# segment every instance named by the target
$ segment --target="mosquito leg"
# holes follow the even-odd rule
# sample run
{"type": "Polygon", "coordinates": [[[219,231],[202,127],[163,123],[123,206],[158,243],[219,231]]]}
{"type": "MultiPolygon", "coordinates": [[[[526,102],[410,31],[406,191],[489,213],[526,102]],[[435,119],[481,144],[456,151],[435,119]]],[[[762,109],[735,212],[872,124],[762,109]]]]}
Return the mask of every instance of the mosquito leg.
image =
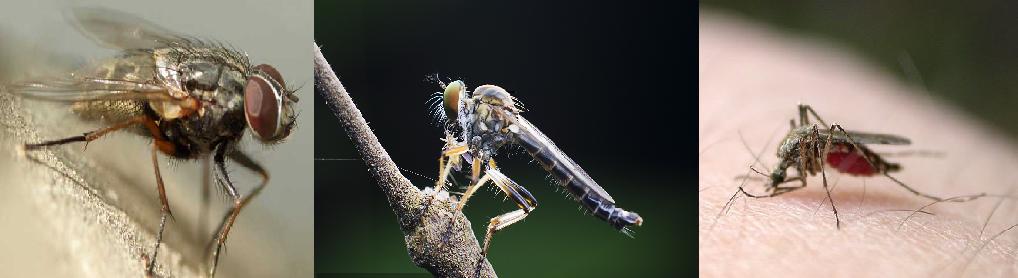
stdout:
{"type": "Polygon", "coordinates": [[[53,140],[32,144],[25,144],[24,146],[25,150],[34,150],[43,148],[49,146],[59,145],[76,142],[86,142],[86,147],[88,142],[93,141],[111,132],[115,131],[135,125],[150,121],[149,117],[143,115],[100,129],[84,133],[82,135],[53,140]]]}
{"type": "MultiPolygon", "coordinates": [[[[936,201],[944,201],[945,199],[923,193],[914,189],[897,179],[887,173],[887,171],[882,171],[883,175],[888,178],[915,195],[936,201]]],[[[862,150],[856,142],[847,131],[837,124],[832,124],[830,130],[832,131],[830,135],[833,135],[833,131],[837,130],[845,135],[851,145],[857,150],[862,150]]],[[[867,155],[862,155],[870,165],[878,165],[867,155]]],[[[965,200],[958,200],[959,202],[971,200],[970,198],[965,200]]]]}
{"type": "Polygon", "coordinates": [[[169,206],[168,200],[166,195],[164,183],[162,178],[158,162],[158,152],[160,151],[159,144],[153,144],[152,155],[152,161],[159,195],[161,204],[160,215],[160,224],[154,248],[150,257],[146,259],[149,263],[146,269],[146,275],[151,276],[153,272],[160,245],[163,239],[163,234],[165,229],[166,221],[168,217],[172,218],[172,213],[169,206]]]}
{"type": "MultiPolygon", "coordinates": [[[[822,151],[815,157],[820,161],[817,161],[822,175],[823,181],[823,185],[827,194],[827,199],[831,199],[830,200],[832,207],[836,220],[836,225],[837,229],[840,229],[840,218],[834,201],[831,196],[830,187],[829,189],[826,173],[826,167],[824,166],[824,162],[827,154],[830,148],[833,137],[833,132],[828,134],[828,135],[825,141],[824,147],[822,151]]],[[[813,132],[814,140],[820,139],[819,130],[815,124],[813,127],[813,132]]],[[[805,109],[811,109],[807,105],[805,109]]]]}
{"type": "Polygon", "coordinates": [[[807,111],[810,115],[811,115],[823,126],[828,126],[828,125],[818,114],[811,106],[803,104],[799,104],[800,116],[802,118],[806,118],[807,111]]]}

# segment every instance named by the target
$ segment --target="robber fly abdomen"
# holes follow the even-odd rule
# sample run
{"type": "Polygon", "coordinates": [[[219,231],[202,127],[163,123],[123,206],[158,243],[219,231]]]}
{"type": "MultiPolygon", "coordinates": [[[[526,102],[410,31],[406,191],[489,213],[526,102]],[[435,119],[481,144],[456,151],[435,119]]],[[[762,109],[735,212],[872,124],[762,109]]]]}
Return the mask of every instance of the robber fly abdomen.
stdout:
{"type": "Polygon", "coordinates": [[[518,117],[516,123],[518,127],[516,134],[516,142],[524,147],[528,153],[538,161],[545,170],[579,202],[587,209],[597,217],[607,222],[617,230],[621,230],[631,225],[640,225],[642,221],[638,214],[616,207],[613,198],[586,173],[583,169],[563,152],[546,136],[523,117],[518,117]]]}

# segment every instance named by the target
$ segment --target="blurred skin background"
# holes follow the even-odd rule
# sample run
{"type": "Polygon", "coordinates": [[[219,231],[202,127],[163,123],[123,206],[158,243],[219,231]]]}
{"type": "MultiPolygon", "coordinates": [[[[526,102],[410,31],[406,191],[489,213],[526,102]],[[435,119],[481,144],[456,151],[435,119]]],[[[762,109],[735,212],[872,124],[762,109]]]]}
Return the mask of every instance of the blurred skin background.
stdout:
{"type": "MultiPolygon", "coordinates": [[[[313,134],[312,67],[309,43],[312,38],[311,1],[224,1],[220,2],[184,1],[165,2],[108,0],[85,3],[64,1],[22,1],[6,4],[0,11],[0,82],[39,78],[62,73],[117,54],[115,50],[102,48],[75,30],[64,18],[64,12],[76,5],[113,9],[139,17],[175,32],[223,42],[248,54],[252,64],[269,63],[280,71],[289,87],[300,87],[297,127],[284,143],[264,147],[247,133],[242,140],[242,149],[267,168],[272,178],[265,190],[242,211],[232,230],[216,277],[271,277],[311,275],[313,250],[313,205],[312,168],[313,134]]],[[[86,177],[85,191],[114,209],[114,214],[123,212],[139,230],[126,229],[107,215],[79,215],[92,211],[86,197],[66,197],[78,184],[56,185],[67,183],[41,165],[17,156],[14,147],[32,138],[25,134],[11,132],[13,119],[25,116],[4,114],[3,131],[0,135],[0,187],[3,191],[0,208],[0,258],[0,276],[23,277],[45,276],[100,277],[141,276],[142,264],[138,250],[150,255],[155,239],[144,234],[156,232],[159,222],[159,204],[150,156],[151,147],[149,139],[127,132],[114,133],[89,144],[86,150],[81,142],[55,148],[58,156],[67,155],[70,166],[86,177]]],[[[202,179],[198,160],[177,161],[160,153],[160,166],[175,219],[167,223],[160,261],[177,262],[193,271],[205,269],[204,248],[227,208],[227,198],[215,188],[211,189],[208,231],[196,232],[202,179]]],[[[30,127],[43,139],[63,138],[99,128],[99,124],[79,120],[65,105],[36,102],[25,102],[27,114],[37,125],[30,127]]],[[[245,194],[261,179],[255,174],[228,161],[227,167],[237,188],[245,194]]],[[[195,272],[174,272],[182,277],[195,272]]]]}
{"type": "MultiPolygon", "coordinates": [[[[661,276],[683,270],[692,271],[692,258],[674,250],[692,250],[692,229],[681,229],[676,211],[692,211],[693,203],[677,201],[680,185],[675,181],[693,178],[693,164],[682,164],[673,154],[676,142],[670,133],[692,135],[692,131],[672,130],[668,123],[684,113],[667,106],[681,90],[666,81],[674,79],[678,47],[669,33],[675,21],[669,7],[645,3],[542,1],[486,2],[436,1],[319,1],[315,6],[316,41],[384,147],[404,173],[419,188],[434,186],[443,135],[442,129],[432,124],[425,101],[441,88],[424,77],[437,73],[445,81],[463,79],[470,89],[485,84],[499,85],[521,100],[529,111],[522,113],[589,173],[623,208],[640,213],[645,222],[631,239],[581,210],[580,205],[567,196],[525,152],[517,148],[503,148],[497,160],[504,173],[529,190],[539,200],[539,207],[526,219],[493,236],[489,257],[497,273],[505,277],[530,276],[613,276],[640,275],[661,276]]],[[[328,109],[317,109],[316,157],[354,161],[316,161],[316,273],[426,273],[410,261],[401,232],[383,194],[369,175],[342,128],[328,109]]],[[[464,211],[481,239],[490,218],[515,209],[515,205],[490,186],[474,195],[464,211]]],[[[462,173],[454,173],[461,186],[465,180],[462,173]]],[[[691,44],[685,53],[693,54],[691,44]]]]}
{"type": "Polygon", "coordinates": [[[999,128],[1013,138],[1018,138],[1018,110],[1014,109],[1018,104],[1018,55],[1013,55],[1018,47],[1018,18],[1014,17],[1014,3],[1009,1],[984,1],[968,2],[946,1],[862,1],[858,2],[820,1],[783,1],[765,4],[754,1],[711,0],[702,2],[702,8],[749,19],[800,37],[815,38],[846,48],[901,80],[926,91],[935,98],[947,101],[999,128]]]}

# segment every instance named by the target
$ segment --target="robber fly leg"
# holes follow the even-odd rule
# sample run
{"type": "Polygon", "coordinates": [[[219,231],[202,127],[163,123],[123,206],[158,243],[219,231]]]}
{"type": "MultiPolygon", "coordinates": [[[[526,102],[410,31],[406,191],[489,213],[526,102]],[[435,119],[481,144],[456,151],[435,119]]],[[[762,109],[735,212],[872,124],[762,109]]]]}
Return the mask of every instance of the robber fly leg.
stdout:
{"type": "Polygon", "coordinates": [[[466,191],[460,199],[456,206],[456,210],[461,211],[471,196],[491,178],[486,174],[480,178],[477,183],[475,183],[469,186],[466,191]]]}
{"type": "Polygon", "coordinates": [[[160,215],[160,223],[155,245],[151,256],[147,258],[148,264],[146,268],[146,275],[151,276],[153,272],[160,245],[163,239],[163,235],[168,217],[172,218],[172,213],[169,206],[168,200],[166,195],[164,183],[162,178],[158,162],[158,152],[160,151],[159,144],[153,144],[152,157],[153,166],[159,195],[161,204],[160,215]]]}
{"type": "Polygon", "coordinates": [[[142,115],[123,122],[118,123],[104,128],[88,132],[78,136],[74,136],[55,140],[46,141],[34,144],[25,144],[24,146],[25,150],[34,150],[43,148],[49,146],[59,145],[76,142],[86,142],[86,147],[88,142],[95,140],[111,132],[139,124],[141,124],[151,120],[148,116],[142,115]]]}
{"type": "MultiPolygon", "coordinates": [[[[836,220],[836,227],[840,230],[840,218],[829,188],[826,173],[826,168],[823,163],[826,159],[826,156],[830,148],[833,137],[833,132],[829,133],[825,142],[824,147],[821,153],[817,154],[816,158],[819,160],[818,162],[823,180],[823,185],[827,194],[827,199],[830,199],[831,204],[836,220]]],[[[820,139],[819,131],[816,125],[814,125],[812,134],[813,134],[815,140],[820,139]]],[[[812,110],[807,105],[806,108],[812,110]]],[[[833,126],[837,126],[836,124],[833,126]]]]}
{"type": "Polygon", "coordinates": [[[442,191],[447,185],[446,179],[450,173],[452,168],[460,163],[461,159],[460,155],[467,152],[468,148],[466,144],[456,146],[449,142],[448,147],[444,149],[439,160],[439,175],[438,180],[436,183],[436,192],[442,191]],[[445,160],[447,156],[449,159],[447,164],[445,160]]]}
{"type": "Polygon", "coordinates": [[[536,208],[537,204],[536,200],[530,192],[507,177],[496,168],[491,167],[486,170],[486,176],[490,176],[493,184],[497,186],[516,203],[519,209],[511,212],[500,215],[491,219],[486,234],[481,256],[485,257],[490,246],[491,239],[494,233],[524,219],[532,211],[536,208]]]}

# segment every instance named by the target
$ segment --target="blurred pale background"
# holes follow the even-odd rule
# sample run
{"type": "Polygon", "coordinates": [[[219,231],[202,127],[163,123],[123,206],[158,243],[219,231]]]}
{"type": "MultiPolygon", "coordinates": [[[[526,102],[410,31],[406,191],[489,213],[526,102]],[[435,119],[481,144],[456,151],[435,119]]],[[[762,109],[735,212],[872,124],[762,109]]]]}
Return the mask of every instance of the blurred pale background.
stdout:
{"type": "MultiPolygon", "coordinates": [[[[219,277],[255,277],[310,276],[313,269],[313,119],[311,47],[313,2],[309,1],[115,1],[87,2],[15,1],[0,8],[0,81],[31,77],[114,55],[115,51],[98,47],[67,24],[62,14],[71,5],[101,6],[127,12],[177,32],[224,42],[247,53],[254,64],[267,63],[277,67],[290,87],[301,87],[297,128],[283,144],[265,148],[246,134],[243,149],[268,169],[273,177],[266,189],[241,214],[232,231],[221,263],[219,277]]],[[[33,102],[5,103],[0,148],[0,228],[0,276],[139,276],[142,264],[136,254],[152,252],[152,234],[158,226],[158,203],[147,140],[132,134],[115,134],[90,144],[83,152],[81,143],[55,149],[57,156],[84,178],[80,187],[75,180],[56,177],[42,165],[16,156],[15,146],[31,139],[50,139],[76,135],[100,126],[78,120],[63,106],[33,102]],[[16,126],[24,116],[36,125],[25,128],[16,126]],[[18,105],[31,112],[25,115],[12,115],[19,113],[18,105]],[[133,223],[117,222],[125,214],[133,223]],[[133,228],[145,231],[135,234],[133,228]]],[[[209,231],[196,232],[200,185],[198,161],[175,161],[161,157],[161,168],[176,221],[167,223],[165,246],[160,253],[160,264],[182,264],[183,268],[172,274],[184,277],[205,267],[201,247],[211,238],[215,224],[227,210],[226,197],[212,190],[209,231]]],[[[238,189],[245,193],[260,180],[257,175],[239,167],[227,165],[238,189]]]]}

